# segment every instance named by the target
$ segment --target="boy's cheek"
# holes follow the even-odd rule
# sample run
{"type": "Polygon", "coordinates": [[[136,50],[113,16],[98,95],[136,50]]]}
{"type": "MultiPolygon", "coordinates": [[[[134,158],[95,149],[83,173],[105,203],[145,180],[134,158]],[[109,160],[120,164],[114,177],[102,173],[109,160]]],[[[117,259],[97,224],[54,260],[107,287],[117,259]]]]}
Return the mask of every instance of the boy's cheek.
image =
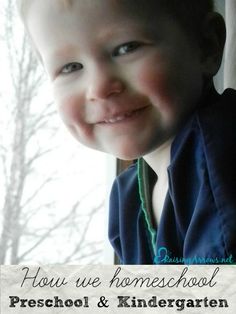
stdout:
{"type": "Polygon", "coordinates": [[[72,135],[81,143],[87,146],[92,147],[93,147],[93,126],[85,122],[84,114],[82,106],[80,106],[76,97],[67,97],[58,102],[58,111],[61,118],[63,122],[72,135]]]}
{"type": "Polygon", "coordinates": [[[168,71],[158,65],[156,70],[154,65],[152,72],[149,67],[149,69],[143,69],[139,74],[139,86],[140,84],[139,90],[141,89],[143,93],[148,96],[149,100],[156,109],[160,111],[163,115],[168,114],[172,107],[173,97],[173,92],[170,80],[168,71]]]}
{"type": "Polygon", "coordinates": [[[58,107],[58,111],[63,120],[66,124],[71,124],[75,125],[81,123],[81,119],[83,116],[82,109],[80,105],[78,103],[78,99],[75,97],[71,96],[58,100],[56,98],[56,102],[58,107]]]}

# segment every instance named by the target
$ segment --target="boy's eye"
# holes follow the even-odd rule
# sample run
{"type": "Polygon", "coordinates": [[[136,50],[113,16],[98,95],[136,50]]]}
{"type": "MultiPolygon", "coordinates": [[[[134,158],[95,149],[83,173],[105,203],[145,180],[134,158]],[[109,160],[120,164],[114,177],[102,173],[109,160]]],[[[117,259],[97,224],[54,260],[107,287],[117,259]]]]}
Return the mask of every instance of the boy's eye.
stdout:
{"type": "Polygon", "coordinates": [[[141,45],[141,43],[133,41],[134,42],[131,42],[125,43],[117,47],[112,54],[113,57],[116,57],[124,55],[132,52],[139,48],[141,45]]]}
{"type": "Polygon", "coordinates": [[[69,63],[62,67],[62,69],[60,71],[61,74],[67,74],[77,71],[81,70],[83,67],[84,66],[80,63],[76,62],[72,62],[70,63],[69,63]]]}

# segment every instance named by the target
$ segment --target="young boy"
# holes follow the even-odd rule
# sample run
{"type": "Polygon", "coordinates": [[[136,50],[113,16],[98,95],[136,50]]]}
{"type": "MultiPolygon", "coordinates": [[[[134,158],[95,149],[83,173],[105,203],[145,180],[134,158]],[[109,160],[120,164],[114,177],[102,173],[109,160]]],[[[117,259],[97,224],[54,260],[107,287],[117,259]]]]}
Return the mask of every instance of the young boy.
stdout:
{"type": "Polygon", "coordinates": [[[236,256],[236,207],[235,186],[236,134],[234,125],[236,114],[236,93],[229,89],[221,96],[216,93],[212,79],[220,67],[225,39],[224,21],[219,14],[213,12],[212,0],[155,0],[149,1],[95,0],[55,0],[35,1],[20,0],[21,13],[34,45],[51,79],[58,110],[71,133],[81,142],[90,147],[110,153],[122,159],[139,159],[136,163],[116,179],[111,194],[109,236],[122,264],[200,263],[231,263],[236,256]]]}

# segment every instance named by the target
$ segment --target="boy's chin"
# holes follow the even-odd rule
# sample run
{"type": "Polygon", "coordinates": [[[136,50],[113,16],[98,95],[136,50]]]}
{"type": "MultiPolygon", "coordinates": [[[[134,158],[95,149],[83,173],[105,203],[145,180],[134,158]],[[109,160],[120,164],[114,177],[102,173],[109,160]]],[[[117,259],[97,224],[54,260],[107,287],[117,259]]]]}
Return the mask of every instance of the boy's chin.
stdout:
{"type": "Polygon", "coordinates": [[[114,151],[116,152],[112,151],[106,153],[113,155],[114,157],[119,159],[128,161],[133,160],[140,158],[145,155],[145,153],[141,151],[133,151],[130,150],[126,151],[114,151]]]}
{"type": "Polygon", "coordinates": [[[156,146],[151,145],[148,141],[149,145],[146,144],[148,143],[144,143],[141,141],[134,141],[136,140],[130,141],[131,140],[127,141],[124,140],[117,143],[113,143],[113,145],[105,146],[103,151],[119,159],[128,161],[131,160],[135,160],[147,155],[148,154],[154,150],[155,150],[156,146]]]}

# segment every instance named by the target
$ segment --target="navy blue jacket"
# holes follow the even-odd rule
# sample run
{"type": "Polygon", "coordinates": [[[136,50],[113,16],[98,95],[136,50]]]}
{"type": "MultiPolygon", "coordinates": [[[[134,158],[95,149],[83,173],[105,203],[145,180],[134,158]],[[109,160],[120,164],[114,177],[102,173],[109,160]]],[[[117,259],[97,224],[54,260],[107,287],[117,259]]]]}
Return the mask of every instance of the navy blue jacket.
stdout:
{"type": "Polygon", "coordinates": [[[150,195],[156,179],[154,174],[150,167],[141,159],[117,177],[113,185],[110,198],[109,238],[122,264],[169,264],[182,263],[189,264],[231,263],[236,261],[236,94],[234,90],[228,89],[220,97],[218,94],[204,102],[191,116],[175,138],[171,147],[171,162],[168,168],[169,189],[165,201],[160,223],[156,228],[152,221],[150,195]]]}

